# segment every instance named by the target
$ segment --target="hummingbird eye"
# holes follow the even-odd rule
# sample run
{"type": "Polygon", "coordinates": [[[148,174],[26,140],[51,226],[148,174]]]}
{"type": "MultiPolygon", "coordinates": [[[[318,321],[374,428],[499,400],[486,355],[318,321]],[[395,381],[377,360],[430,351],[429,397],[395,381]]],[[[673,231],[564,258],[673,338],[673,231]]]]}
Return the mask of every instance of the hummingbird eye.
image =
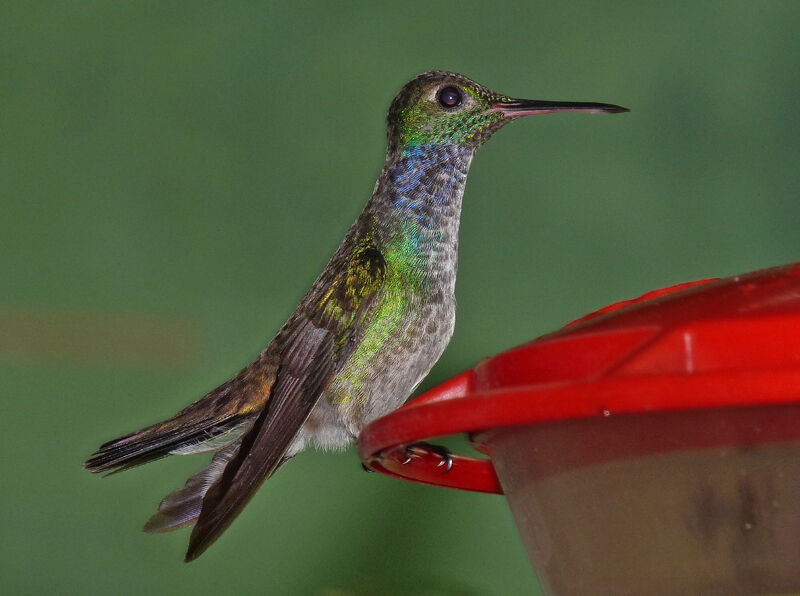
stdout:
{"type": "Polygon", "coordinates": [[[462,102],[462,92],[456,87],[452,86],[448,86],[441,89],[438,94],[438,100],[441,106],[447,108],[455,108],[462,102]]]}

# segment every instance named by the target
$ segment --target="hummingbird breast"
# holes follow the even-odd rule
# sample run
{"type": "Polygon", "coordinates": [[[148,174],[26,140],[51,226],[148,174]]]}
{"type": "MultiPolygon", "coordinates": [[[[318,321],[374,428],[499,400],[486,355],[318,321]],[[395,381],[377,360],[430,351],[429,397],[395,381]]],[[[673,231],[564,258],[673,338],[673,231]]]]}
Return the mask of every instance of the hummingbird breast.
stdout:
{"type": "Polygon", "coordinates": [[[324,392],[301,433],[320,447],[344,447],[370,422],[394,410],[404,403],[440,357],[453,334],[456,308],[455,293],[459,224],[462,198],[472,153],[459,147],[429,147],[406,155],[395,161],[388,160],[372,198],[359,219],[372,221],[386,265],[384,282],[369,317],[360,331],[358,346],[324,392]]]}
{"type": "Polygon", "coordinates": [[[364,330],[359,346],[325,391],[304,427],[319,447],[335,447],[344,446],[354,439],[369,422],[392,411],[402,405],[440,357],[453,333],[455,321],[455,296],[448,286],[431,292],[411,292],[399,285],[384,294],[376,305],[374,315],[364,330]]]}

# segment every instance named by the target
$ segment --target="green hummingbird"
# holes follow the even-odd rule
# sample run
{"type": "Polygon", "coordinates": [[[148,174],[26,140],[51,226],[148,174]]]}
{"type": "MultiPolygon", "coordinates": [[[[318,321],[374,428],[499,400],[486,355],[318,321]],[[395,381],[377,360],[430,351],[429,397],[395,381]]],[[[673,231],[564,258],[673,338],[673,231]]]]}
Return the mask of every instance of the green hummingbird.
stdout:
{"type": "Polygon", "coordinates": [[[467,176],[475,151],[506,123],[523,116],[559,112],[620,113],[628,110],[611,104],[514,99],[497,93],[463,76],[452,72],[434,71],[419,75],[404,86],[388,109],[388,148],[385,163],[368,203],[319,277],[275,337],[259,355],[237,375],[169,419],[102,445],[84,465],[92,472],[118,472],[172,454],[214,453],[210,464],[189,478],[183,487],[169,494],[143,528],[147,533],[168,531],[194,524],[185,560],[196,559],[224,532],[269,476],[308,445],[325,449],[346,447],[367,424],[401,406],[440,357],[453,333],[456,307],[455,294],[459,221],[467,176]]]}

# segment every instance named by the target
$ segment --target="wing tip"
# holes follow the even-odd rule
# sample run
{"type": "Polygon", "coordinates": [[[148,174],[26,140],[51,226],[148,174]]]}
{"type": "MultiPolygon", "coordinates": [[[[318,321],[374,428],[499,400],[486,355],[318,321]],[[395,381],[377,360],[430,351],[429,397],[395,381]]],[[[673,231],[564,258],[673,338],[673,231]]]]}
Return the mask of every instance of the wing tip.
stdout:
{"type": "Polygon", "coordinates": [[[214,539],[208,540],[208,535],[195,539],[195,533],[193,530],[184,560],[185,563],[189,563],[195,560],[204,553],[207,549],[214,541],[214,539]]]}
{"type": "Polygon", "coordinates": [[[219,492],[219,481],[209,489],[203,502],[203,507],[191,533],[185,559],[187,563],[196,559],[206,551],[225,531],[230,525],[239,512],[237,511],[231,515],[230,512],[220,517],[218,510],[212,513],[213,506],[209,507],[209,501],[215,504],[219,503],[220,497],[213,493],[219,492]]]}

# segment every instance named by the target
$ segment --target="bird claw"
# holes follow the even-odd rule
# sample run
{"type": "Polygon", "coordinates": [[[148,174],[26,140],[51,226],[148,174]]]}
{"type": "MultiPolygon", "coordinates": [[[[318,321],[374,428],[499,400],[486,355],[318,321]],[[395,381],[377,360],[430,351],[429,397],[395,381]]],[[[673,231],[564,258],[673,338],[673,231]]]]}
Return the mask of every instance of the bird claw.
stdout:
{"type": "Polygon", "coordinates": [[[376,471],[370,467],[366,464],[362,462],[361,464],[362,470],[368,473],[373,473],[376,471]]]}
{"type": "Polygon", "coordinates": [[[400,463],[403,465],[410,463],[415,457],[419,457],[428,453],[432,453],[440,457],[440,461],[437,465],[438,468],[444,468],[443,473],[449,472],[453,466],[453,458],[449,450],[445,447],[424,442],[419,442],[407,446],[405,450],[405,460],[400,463]]]}

